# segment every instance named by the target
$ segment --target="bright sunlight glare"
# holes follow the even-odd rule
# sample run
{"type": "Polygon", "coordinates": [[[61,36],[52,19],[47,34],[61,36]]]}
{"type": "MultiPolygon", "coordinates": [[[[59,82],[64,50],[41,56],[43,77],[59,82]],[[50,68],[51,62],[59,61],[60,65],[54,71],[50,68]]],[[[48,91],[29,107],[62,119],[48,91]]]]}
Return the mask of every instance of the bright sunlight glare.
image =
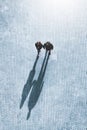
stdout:
{"type": "Polygon", "coordinates": [[[42,3],[44,7],[48,9],[49,11],[54,10],[58,11],[59,10],[68,10],[69,12],[69,10],[74,8],[75,6],[75,0],[44,0],[42,3]]]}

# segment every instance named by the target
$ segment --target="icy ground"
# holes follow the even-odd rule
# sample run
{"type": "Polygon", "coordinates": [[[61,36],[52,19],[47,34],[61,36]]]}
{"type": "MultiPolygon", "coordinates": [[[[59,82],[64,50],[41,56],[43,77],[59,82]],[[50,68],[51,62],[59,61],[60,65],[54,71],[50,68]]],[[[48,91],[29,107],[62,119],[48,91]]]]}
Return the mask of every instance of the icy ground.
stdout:
{"type": "MultiPolygon", "coordinates": [[[[50,5],[49,0],[37,0],[0,0],[0,130],[86,130],[87,126],[87,0],[70,0],[71,4],[64,8],[64,4],[58,5],[57,7],[57,3],[50,5]],[[32,111],[30,119],[26,122],[26,118],[28,110],[27,104],[29,99],[27,99],[23,107],[23,109],[19,109],[23,87],[27,79],[29,73],[32,68],[37,53],[34,44],[38,40],[43,42],[50,41],[54,44],[54,49],[50,58],[45,77],[44,79],[45,83],[41,94],[37,104],[32,111]]],[[[40,56],[40,60],[37,67],[37,76],[42,62],[44,55],[44,49],[40,56]]]]}

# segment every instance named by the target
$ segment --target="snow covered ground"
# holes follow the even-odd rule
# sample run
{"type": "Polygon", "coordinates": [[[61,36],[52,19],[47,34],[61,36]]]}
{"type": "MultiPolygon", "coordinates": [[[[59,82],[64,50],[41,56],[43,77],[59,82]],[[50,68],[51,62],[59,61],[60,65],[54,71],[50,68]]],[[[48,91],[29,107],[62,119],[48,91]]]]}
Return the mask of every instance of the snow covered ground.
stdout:
{"type": "MultiPolygon", "coordinates": [[[[58,0],[51,1],[47,0],[12,0],[0,0],[0,130],[86,130],[87,126],[87,0],[65,0],[61,0],[62,2],[58,0]],[[34,43],[41,40],[44,44],[47,41],[53,42],[54,49],[50,58],[44,79],[45,83],[41,94],[37,104],[32,111],[30,119],[26,122],[26,118],[28,110],[27,104],[29,99],[27,99],[22,109],[20,111],[19,106],[20,104],[22,91],[30,71],[32,69],[37,52],[34,43]]],[[[37,68],[37,75],[43,59],[44,55],[44,49],[41,53],[39,62],[37,68]]]]}

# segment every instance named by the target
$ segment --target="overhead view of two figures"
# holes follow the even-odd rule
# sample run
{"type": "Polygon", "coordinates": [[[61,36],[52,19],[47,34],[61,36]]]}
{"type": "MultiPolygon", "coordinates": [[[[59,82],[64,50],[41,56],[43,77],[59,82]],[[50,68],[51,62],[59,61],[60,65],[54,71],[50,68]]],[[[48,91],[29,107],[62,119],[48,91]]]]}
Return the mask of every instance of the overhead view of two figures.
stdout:
{"type": "Polygon", "coordinates": [[[32,69],[29,74],[28,78],[25,84],[22,92],[22,96],[20,106],[20,110],[23,106],[25,101],[29,94],[28,107],[28,109],[29,111],[27,115],[27,120],[29,119],[31,112],[32,108],[33,109],[37,102],[43,87],[44,82],[44,78],[48,62],[49,58],[51,54],[51,50],[53,50],[53,46],[50,42],[46,42],[44,45],[40,42],[36,42],[38,43],[35,43],[35,46],[37,50],[37,55],[32,69]],[[41,50],[42,48],[45,49],[45,54],[41,68],[38,76],[36,80],[34,80],[34,78],[36,70],[36,66],[40,56],[41,50]]]}

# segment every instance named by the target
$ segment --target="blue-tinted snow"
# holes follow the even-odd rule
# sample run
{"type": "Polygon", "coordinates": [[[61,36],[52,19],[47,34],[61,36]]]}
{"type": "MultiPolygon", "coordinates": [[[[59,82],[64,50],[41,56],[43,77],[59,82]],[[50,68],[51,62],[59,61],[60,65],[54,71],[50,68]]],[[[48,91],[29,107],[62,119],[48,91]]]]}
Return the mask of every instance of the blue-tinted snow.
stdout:
{"type": "MultiPolygon", "coordinates": [[[[58,9],[56,3],[54,8],[50,8],[50,6],[45,2],[43,5],[43,0],[32,1],[28,0],[0,0],[0,130],[86,130],[87,126],[87,0],[70,0],[74,5],[63,9],[64,6],[58,9]],[[37,53],[35,49],[34,44],[38,40],[43,42],[50,41],[54,44],[54,49],[50,58],[45,77],[45,83],[41,94],[38,103],[32,111],[30,119],[26,122],[26,118],[28,110],[27,106],[28,100],[25,103],[22,110],[19,109],[19,105],[21,100],[21,96],[23,87],[27,79],[29,73],[32,68],[35,58],[37,53]]],[[[40,60],[37,67],[37,76],[42,62],[44,55],[44,50],[43,50],[40,57],[40,60]]]]}

